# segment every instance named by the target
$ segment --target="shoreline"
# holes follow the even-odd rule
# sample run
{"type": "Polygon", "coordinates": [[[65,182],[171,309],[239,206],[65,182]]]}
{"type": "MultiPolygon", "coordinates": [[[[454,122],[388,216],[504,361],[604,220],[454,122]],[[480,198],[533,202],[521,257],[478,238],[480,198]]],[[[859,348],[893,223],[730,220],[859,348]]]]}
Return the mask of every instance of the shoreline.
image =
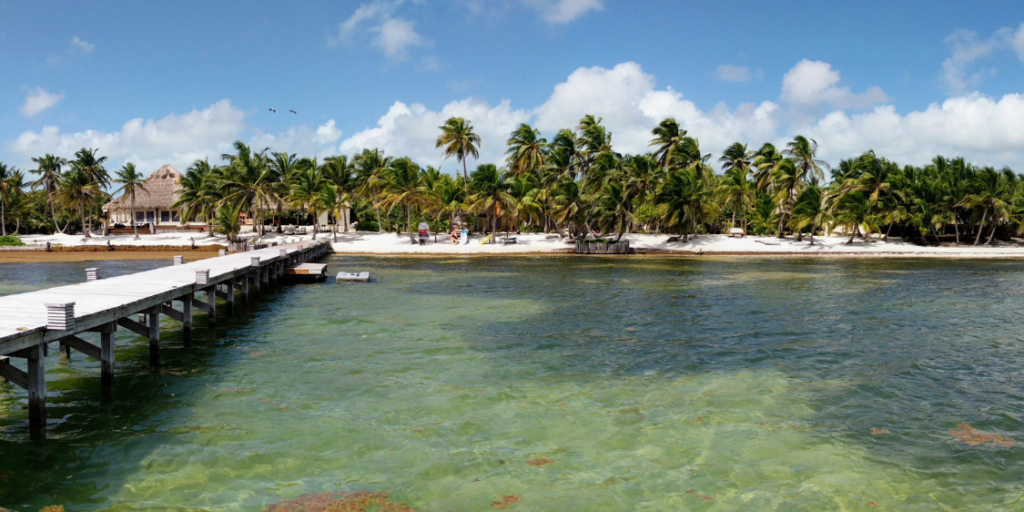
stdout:
{"type": "MultiPolygon", "coordinates": [[[[705,257],[754,258],[977,259],[1024,259],[1024,244],[1003,243],[995,246],[919,246],[895,237],[889,241],[859,239],[848,245],[846,236],[815,237],[813,246],[805,239],[748,236],[741,238],[731,238],[725,235],[697,235],[686,242],[674,241],[670,235],[630,234],[622,236],[636,253],[627,256],[659,258],[694,258],[705,257]]],[[[44,261],[74,261],[136,259],[170,259],[174,255],[185,255],[187,260],[216,256],[218,250],[228,246],[223,236],[195,236],[189,233],[140,234],[140,241],[129,235],[96,236],[85,241],[78,235],[36,235],[20,237],[29,246],[0,248],[0,263],[44,261]],[[47,242],[52,243],[52,253],[42,250],[47,242]],[[108,250],[108,241],[115,250],[108,250]]],[[[472,235],[469,244],[451,245],[446,234],[438,235],[436,244],[432,233],[426,245],[413,244],[408,233],[340,232],[332,246],[336,254],[354,256],[443,257],[539,256],[603,256],[575,254],[573,243],[552,234],[509,234],[517,239],[515,244],[480,244],[481,235],[472,235]]],[[[312,235],[288,235],[269,233],[260,239],[267,243],[299,243],[311,241],[312,235]]],[[[333,233],[327,232],[318,234],[317,241],[334,241],[333,233]]],[[[253,237],[253,233],[243,233],[242,237],[253,237]]],[[[608,255],[622,258],[628,255],[608,255]]]]}

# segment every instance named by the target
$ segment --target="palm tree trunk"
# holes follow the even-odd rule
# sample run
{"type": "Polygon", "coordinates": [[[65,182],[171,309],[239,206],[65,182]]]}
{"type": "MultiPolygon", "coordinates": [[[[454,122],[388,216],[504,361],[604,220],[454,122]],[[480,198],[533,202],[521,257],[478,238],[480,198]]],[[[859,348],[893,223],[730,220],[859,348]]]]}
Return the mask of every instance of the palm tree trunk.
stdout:
{"type": "Polygon", "coordinates": [[[985,245],[991,245],[992,242],[995,234],[998,227],[998,223],[994,222],[993,221],[993,225],[992,230],[989,236],[985,245]]]}
{"type": "Polygon", "coordinates": [[[468,194],[468,183],[469,183],[467,166],[465,156],[465,154],[462,159],[462,162],[464,166],[464,185],[467,196],[468,194]]]}
{"type": "Polygon", "coordinates": [[[79,205],[80,214],[84,233],[84,238],[90,238],[90,234],[86,226],[85,210],[83,205],[79,205]]]}
{"type": "Polygon", "coordinates": [[[55,207],[53,203],[52,196],[48,194],[47,201],[54,221],[55,229],[58,233],[63,234],[64,231],[60,228],[56,214],[55,207]]]}
{"type": "Polygon", "coordinates": [[[975,241],[973,245],[977,246],[979,244],[983,231],[984,226],[988,210],[987,205],[984,210],[983,215],[981,219],[981,223],[979,224],[978,233],[975,241]]]}
{"type": "Polygon", "coordinates": [[[384,232],[383,227],[379,206],[374,208],[375,210],[377,220],[378,224],[378,230],[379,234],[384,232]]]}
{"type": "Polygon", "coordinates": [[[812,222],[812,228],[810,232],[809,239],[809,245],[813,246],[814,244],[814,234],[816,230],[816,226],[817,227],[815,222],[812,222]]]}
{"type": "Polygon", "coordinates": [[[956,238],[956,244],[959,245],[960,243],[960,232],[959,234],[958,224],[955,217],[954,218],[954,222],[953,222],[955,230],[956,238]]]}
{"type": "Polygon", "coordinates": [[[4,201],[0,200],[0,236],[6,236],[5,208],[4,201]]]}
{"type": "Polygon", "coordinates": [[[140,238],[137,232],[137,226],[135,220],[135,212],[134,208],[135,204],[134,197],[132,197],[130,214],[131,216],[131,223],[133,227],[134,240],[139,240],[140,238]]]}
{"type": "Polygon", "coordinates": [[[311,212],[313,216],[313,233],[312,240],[316,240],[317,235],[319,231],[319,227],[318,216],[316,211],[311,209],[311,212]]]}

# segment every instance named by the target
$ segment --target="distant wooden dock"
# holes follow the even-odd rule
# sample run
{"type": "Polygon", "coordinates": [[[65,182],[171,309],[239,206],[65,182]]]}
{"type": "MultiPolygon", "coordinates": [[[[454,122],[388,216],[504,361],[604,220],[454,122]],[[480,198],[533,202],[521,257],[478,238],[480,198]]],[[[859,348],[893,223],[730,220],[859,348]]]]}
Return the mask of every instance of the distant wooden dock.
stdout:
{"type": "Polygon", "coordinates": [[[81,283],[31,292],[0,297],[0,380],[6,380],[27,390],[29,394],[29,418],[31,427],[39,429],[45,426],[46,388],[44,363],[50,344],[57,343],[63,357],[73,349],[101,362],[101,378],[103,386],[112,386],[114,374],[114,337],[121,328],[148,338],[151,365],[160,366],[160,316],[164,315],[181,322],[185,344],[191,340],[193,311],[197,309],[207,314],[209,327],[215,326],[217,303],[216,298],[224,298],[229,313],[233,312],[236,298],[247,301],[252,293],[258,293],[281,281],[286,273],[291,274],[332,251],[329,242],[282,245],[255,251],[236,253],[185,264],[179,256],[167,267],[103,280],[98,269],[88,269],[81,283]],[[101,344],[96,345],[77,336],[86,332],[100,332],[101,344]],[[10,364],[10,358],[27,359],[28,371],[23,371],[10,364]]]}

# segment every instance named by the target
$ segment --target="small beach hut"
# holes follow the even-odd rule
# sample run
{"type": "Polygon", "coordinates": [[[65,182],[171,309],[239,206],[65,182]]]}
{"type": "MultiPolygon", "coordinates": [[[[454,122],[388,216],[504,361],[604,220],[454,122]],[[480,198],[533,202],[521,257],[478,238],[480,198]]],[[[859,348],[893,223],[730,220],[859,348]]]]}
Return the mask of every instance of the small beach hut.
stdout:
{"type": "Polygon", "coordinates": [[[131,233],[132,223],[140,227],[152,227],[152,231],[194,231],[201,232],[209,230],[207,225],[193,222],[182,222],[178,208],[172,207],[179,198],[179,191],[183,188],[180,182],[183,175],[170,164],[166,164],[151,174],[143,183],[144,190],[137,190],[135,197],[134,218],[132,216],[132,207],[130,198],[118,197],[102,207],[106,215],[111,233],[131,233]]]}

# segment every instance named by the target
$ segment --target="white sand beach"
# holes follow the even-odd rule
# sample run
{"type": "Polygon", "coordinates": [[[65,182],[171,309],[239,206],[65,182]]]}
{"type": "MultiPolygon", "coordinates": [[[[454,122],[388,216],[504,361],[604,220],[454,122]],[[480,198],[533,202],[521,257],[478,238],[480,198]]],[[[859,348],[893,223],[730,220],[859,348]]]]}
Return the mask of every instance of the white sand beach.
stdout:
{"type": "MultiPolygon", "coordinates": [[[[988,258],[1024,258],[1024,245],[962,246],[921,246],[896,238],[889,241],[856,239],[853,244],[846,245],[846,236],[816,237],[812,246],[807,238],[799,242],[794,238],[757,237],[731,238],[724,235],[699,235],[686,242],[669,242],[670,235],[630,234],[622,238],[629,240],[631,247],[641,252],[664,254],[693,255],[699,253],[706,255],[765,255],[788,256],[988,258]]],[[[560,239],[555,235],[533,234],[514,235],[517,244],[481,244],[482,236],[474,235],[466,245],[452,245],[447,234],[431,235],[425,246],[412,243],[408,234],[365,232],[338,233],[334,249],[339,254],[423,255],[489,255],[571,253],[574,245],[567,239],[560,239]]],[[[64,246],[105,246],[108,242],[114,246],[190,246],[194,238],[196,246],[227,245],[225,237],[188,233],[141,234],[138,241],[131,235],[95,236],[84,241],[81,235],[34,235],[21,237],[26,244],[38,247],[48,243],[64,246]]],[[[291,243],[311,240],[313,235],[281,235],[269,233],[261,239],[269,243],[291,243]]],[[[332,233],[320,233],[317,240],[333,240],[332,233]]]]}

